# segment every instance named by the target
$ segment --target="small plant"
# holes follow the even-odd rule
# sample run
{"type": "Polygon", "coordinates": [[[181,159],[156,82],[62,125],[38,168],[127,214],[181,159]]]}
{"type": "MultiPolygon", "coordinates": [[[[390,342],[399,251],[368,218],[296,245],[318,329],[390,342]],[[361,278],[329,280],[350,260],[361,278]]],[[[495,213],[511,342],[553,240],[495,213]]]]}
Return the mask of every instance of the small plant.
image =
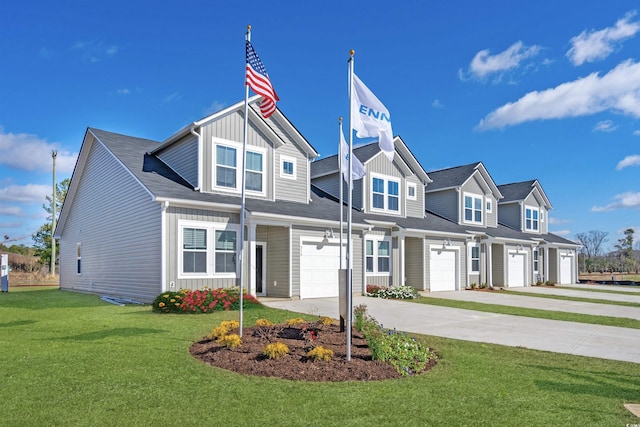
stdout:
{"type": "Polygon", "coordinates": [[[305,322],[307,321],[299,317],[297,318],[292,318],[285,321],[285,324],[288,326],[295,326],[303,324],[307,323],[305,322]]]}
{"type": "Polygon", "coordinates": [[[472,283],[469,285],[469,289],[474,290],[477,288],[477,284],[476,283],[472,283]]]}
{"type": "Polygon", "coordinates": [[[255,326],[264,327],[268,327],[273,326],[273,323],[267,319],[257,319],[255,325],[255,326]]]}
{"type": "Polygon", "coordinates": [[[163,313],[181,313],[182,311],[180,307],[182,302],[182,297],[183,295],[179,292],[166,292],[161,294],[156,297],[152,304],[152,310],[156,312],[163,313]]]}
{"type": "MultiPolygon", "coordinates": [[[[165,292],[157,296],[152,305],[152,309],[157,312],[166,313],[170,312],[183,313],[207,313],[222,310],[239,310],[240,292],[238,287],[232,288],[222,288],[214,289],[204,288],[200,290],[181,290],[178,292],[165,292]]],[[[254,297],[243,293],[243,306],[248,308],[256,305],[260,305],[259,301],[254,297]]]]}
{"type": "Polygon", "coordinates": [[[540,286],[544,285],[544,282],[540,280],[538,280],[537,282],[536,280],[535,286],[540,286]]]}
{"type": "Polygon", "coordinates": [[[488,287],[487,283],[481,283],[479,286],[480,289],[486,289],[488,287]]]}
{"type": "Polygon", "coordinates": [[[549,280],[545,282],[545,285],[548,286],[555,286],[555,282],[549,280]]]}
{"type": "Polygon", "coordinates": [[[407,285],[400,286],[386,287],[375,285],[367,285],[366,292],[367,296],[382,298],[387,299],[414,299],[419,297],[419,294],[417,290],[411,286],[405,286],[407,285]]]}
{"type": "Polygon", "coordinates": [[[276,342],[272,343],[266,345],[263,351],[263,353],[267,358],[272,359],[277,359],[289,353],[289,347],[285,344],[280,342],[276,342]]]}
{"type": "Polygon", "coordinates": [[[218,338],[217,342],[223,345],[228,348],[235,348],[241,346],[241,339],[239,335],[237,334],[229,334],[218,338]]]}
{"type": "Polygon", "coordinates": [[[316,341],[318,337],[318,333],[317,329],[313,329],[309,327],[305,324],[301,326],[301,335],[305,343],[305,347],[315,347],[316,345],[316,341]]]}
{"type": "Polygon", "coordinates": [[[330,361],[334,354],[334,353],[331,349],[327,349],[321,346],[318,346],[307,352],[307,357],[312,360],[317,361],[330,361]]]}
{"type": "Polygon", "coordinates": [[[230,320],[226,321],[222,321],[218,327],[214,328],[209,336],[212,339],[219,339],[229,334],[233,330],[239,328],[239,322],[234,320],[230,320]]]}
{"type": "Polygon", "coordinates": [[[262,339],[270,342],[277,338],[281,331],[283,330],[284,326],[280,325],[275,325],[270,321],[266,319],[258,319],[256,322],[256,327],[255,334],[262,339]]]}
{"type": "Polygon", "coordinates": [[[319,324],[325,326],[331,325],[335,322],[334,321],[331,317],[325,316],[320,316],[319,321],[318,319],[319,324]]]}

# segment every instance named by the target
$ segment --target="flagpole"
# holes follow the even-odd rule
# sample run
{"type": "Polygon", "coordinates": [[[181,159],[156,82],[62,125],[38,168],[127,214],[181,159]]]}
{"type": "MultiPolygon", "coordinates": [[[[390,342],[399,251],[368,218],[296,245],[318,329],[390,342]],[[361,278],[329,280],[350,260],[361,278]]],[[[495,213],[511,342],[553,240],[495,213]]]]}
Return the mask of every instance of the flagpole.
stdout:
{"type": "Polygon", "coordinates": [[[354,55],[355,51],[351,49],[349,63],[349,110],[350,114],[349,127],[349,144],[348,199],[347,232],[347,283],[346,302],[347,306],[346,333],[346,360],[351,361],[352,305],[353,285],[352,281],[353,277],[352,272],[352,240],[351,236],[352,232],[352,196],[353,184],[352,169],[353,165],[352,161],[353,155],[353,118],[351,102],[352,102],[352,84],[354,69],[354,55]]]}
{"type": "Polygon", "coordinates": [[[343,178],[342,161],[344,154],[342,150],[342,117],[339,117],[339,150],[338,167],[340,172],[339,175],[339,183],[340,187],[339,191],[340,203],[340,247],[339,251],[340,261],[340,267],[341,271],[344,267],[343,262],[343,250],[342,246],[343,238],[343,178]]]}
{"type": "MultiPolygon", "coordinates": [[[[240,222],[239,262],[240,266],[239,273],[239,335],[241,338],[243,334],[243,301],[244,279],[244,251],[245,229],[245,204],[246,200],[245,189],[246,161],[247,136],[248,124],[248,108],[249,88],[245,72],[245,94],[244,113],[243,136],[242,172],[241,185],[241,199],[240,222]]],[[[251,26],[248,24],[245,36],[246,41],[250,41],[251,35],[251,26]]]]}

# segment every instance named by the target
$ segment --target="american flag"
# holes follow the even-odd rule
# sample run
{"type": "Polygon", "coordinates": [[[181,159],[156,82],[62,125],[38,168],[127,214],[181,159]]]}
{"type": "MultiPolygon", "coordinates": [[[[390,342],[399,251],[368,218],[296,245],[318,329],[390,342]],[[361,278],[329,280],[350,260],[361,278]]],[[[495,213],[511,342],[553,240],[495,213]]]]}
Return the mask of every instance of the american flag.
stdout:
{"type": "Polygon", "coordinates": [[[258,56],[250,42],[246,40],[246,84],[257,94],[263,97],[260,105],[261,113],[265,119],[271,116],[276,109],[276,103],[279,99],[273,88],[266,70],[262,62],[258,56]]]}

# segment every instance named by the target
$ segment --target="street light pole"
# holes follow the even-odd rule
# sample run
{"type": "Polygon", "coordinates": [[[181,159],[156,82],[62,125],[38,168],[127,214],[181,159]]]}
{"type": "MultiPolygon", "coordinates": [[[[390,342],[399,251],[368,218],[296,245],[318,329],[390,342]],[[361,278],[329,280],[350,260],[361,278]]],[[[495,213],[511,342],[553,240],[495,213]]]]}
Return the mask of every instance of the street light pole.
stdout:
{"type": "Polygon", "coordinates": [[[57,151],[52,149],[53,171],[53,181],[52,204],[52,219],[51,242],[51,261],[50,274],[55,275],[56,253],[56,246],[54,236],[56,225],[56,209],[57,199],[56,176],[56,163],[57,151]]]}

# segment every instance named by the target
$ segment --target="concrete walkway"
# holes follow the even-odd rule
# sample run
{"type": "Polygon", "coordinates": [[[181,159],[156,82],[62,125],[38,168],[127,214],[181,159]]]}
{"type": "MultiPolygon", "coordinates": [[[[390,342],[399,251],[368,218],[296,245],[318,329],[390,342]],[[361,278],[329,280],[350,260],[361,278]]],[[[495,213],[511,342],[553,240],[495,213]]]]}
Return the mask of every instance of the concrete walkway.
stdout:
{"type": "MultiPolygon", "coordinates": [[[[405,301],[387,300],[353,295],[353,307],[365,303],[369,314],[385,327],[408,332],[472,341],[490,343],[615,360],[640,363],[640,329],[625,328],[531,318],[420,304],[405,301]]],[[[265,305],[294,312],[329,316],[335,318],[339,317],[338,298],[327,298],[296,300],[266,298],[261,300],[265,305]]],[[[513,295],[522,301],[530,300],[534,306],[540,298],[513,295]]],[[[609,307],[610,313],[605,315],[614,315],[621,307],[604,303],[603,306],[609,307]]],[[[457,294],[471,294],[483,299],[484,292],[461,291],[457,294]]],[[[591,292],[593,299],[601,293],[591,292]]],[[[551,300],[545,299],[548,308],[551,300]]]]}

